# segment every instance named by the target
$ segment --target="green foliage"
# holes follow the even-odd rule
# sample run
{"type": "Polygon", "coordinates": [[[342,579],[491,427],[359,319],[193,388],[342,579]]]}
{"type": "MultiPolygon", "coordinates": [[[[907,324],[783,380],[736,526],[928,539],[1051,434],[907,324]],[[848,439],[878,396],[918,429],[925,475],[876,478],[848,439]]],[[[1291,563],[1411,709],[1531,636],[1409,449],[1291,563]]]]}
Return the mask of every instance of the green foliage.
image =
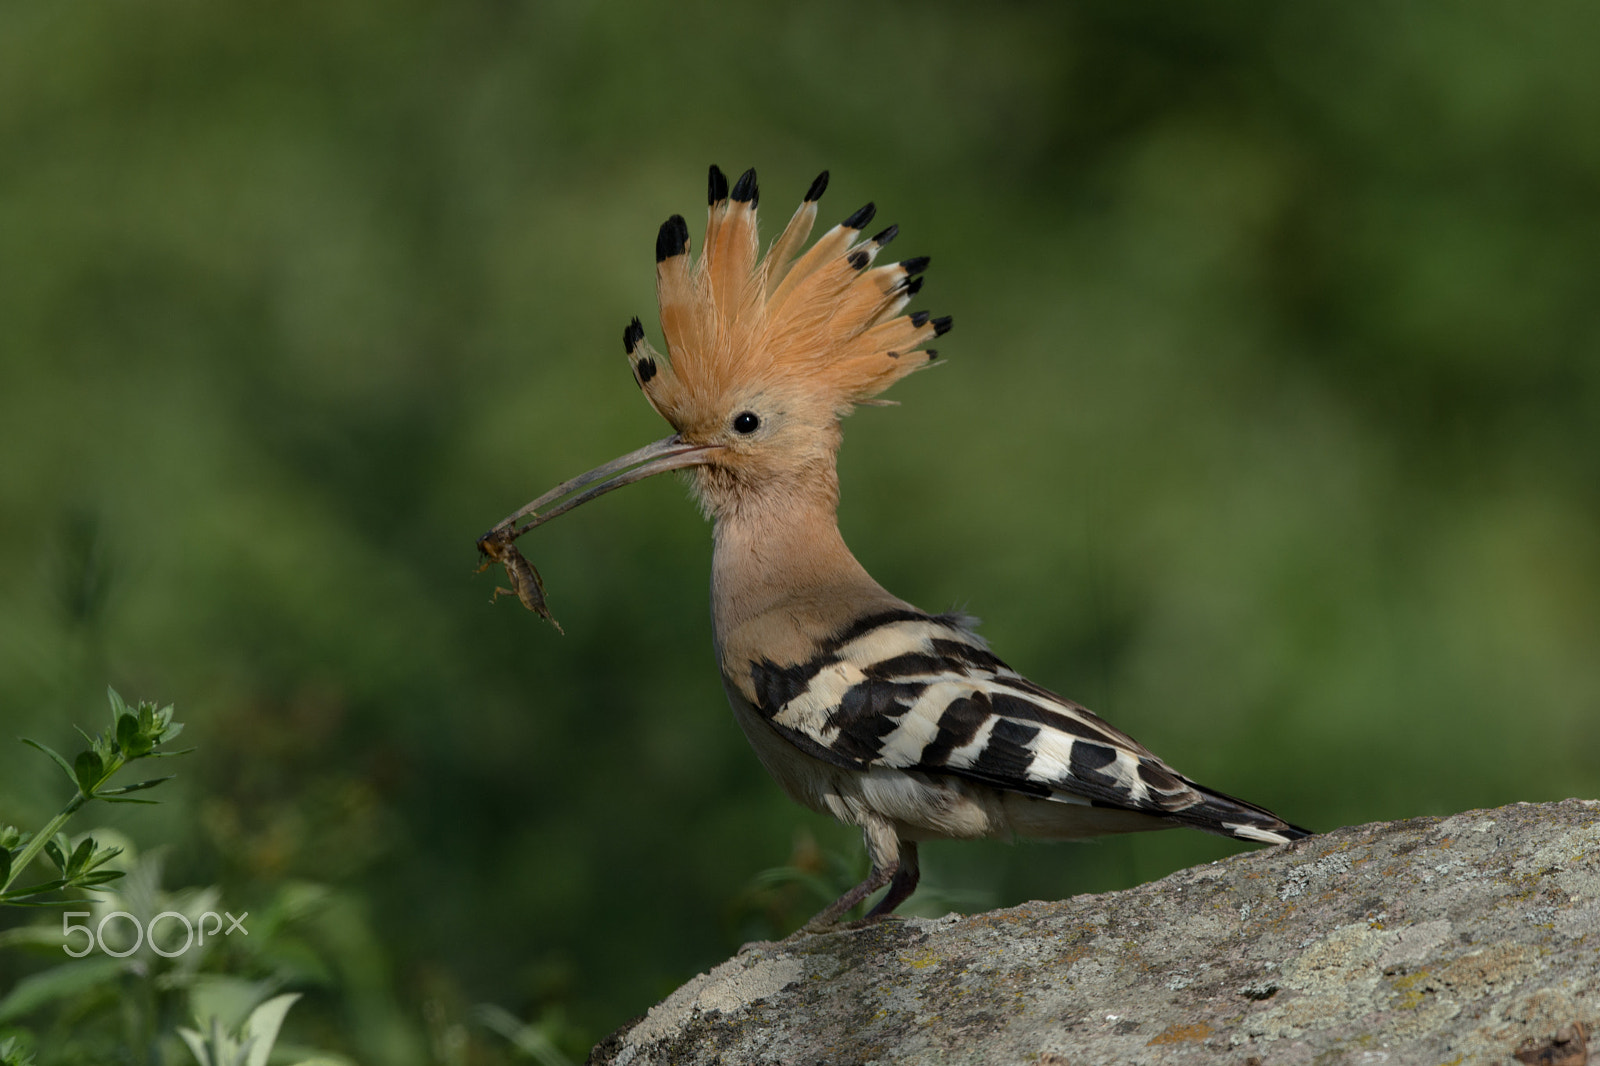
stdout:
{"type": "Polygon", "coordinates": [[[0,1041],[0,1066],[36,1066],[36,1058],[17,1037],[9,1037],[0,1041]]]}
{"type": "MultiPolygon", "coordinates": [[[[160,888],[160,861],[152,856],[133,864],[130,845],[105,845],[89,833],[72,842],[60,827],[89,801],[150,802],[128,796],[167,781],[166,777],[113,787],[108,782],[131,761],[187,753],[162,749],[182,732],[182,724],[173,721],[173,709],[143,702],[130,709],[115,690],[109,690],[112,723],[71,760],[31,739],[28,744],[49,756],[76,786],[76,794],[44,830],[29,835],[9,826],[0,831],[0,902],[18,906],[72,906],[74,891],[97,890],[87,911],[64,910],[59,930],[46,923],[12,929],[0,936],[0,945],[61,949],[72,959],[25,976],[0,998],[0,1027],[51,1012],[72,1031],[67,1043],[54,1046],[50,1062],[97,1060],[109,1046],[126,1052],[144,1046],[143,1062],[165,1062],[176,1035],[203,1066],[264,1066],[297,993],[277,996],[255,1005],[236,1030],[225,1026],[219,1004],[255,1003],[264,988],[290,977],[282,966],[262,985],[206,975],[201,968],[216,957],[216,934],[231,935],[235,926],[248,938],[242,916],[224,931],[215,888],[169,895],[160,888]],[[58,877],[11,891],[10,884],[40,854],[55,865],[58,877]],[[182,1003],[209,1030],[207,1034],[181,1026],[168,1030],[182,1003]],[[138,929],[130,945],[119,927],[106,928],[116,918],[138,929]],[[181,943],[175,938],[178,922],[185,932],[181,943]],[[127,868],[109,868],[120,857],[127,868]],[[212,940],[206,941],[208,918],[212,940]]],[[[263,937],[243,954],[255,956],[254,970],[282,944],[278,916],[269,909],[263,937]]],[[[14,1036],[0,1046],[0,1062],[23,1066],[34,1059],[14,1036]]],[[[332,1059],[310,1058],[298,1066],[334,1066],[332,1059]]]]}
{"type": "Polygon", "coordinates": [[[63,905],[70,900],[55,894],[68,890],[94,888],[122,876],[122,871],[103,868],[121,849],[103,847],[86,835],[74,847],[60,830],[67,820],[86,804],[96,799],[112,803],[150,803],[155,801],[128,795],[151,788],[169,779],[171,775],[113,788],[107,786],[110,779],[130,761],[187,753],[157,750],[177,737],[184,725],[172,721],[173,709],[143,702],[131,710],[114,689],[108,689],[112,723],[98,736],[83,735],[90,745],[70,763],[53,749],[30,739],[23,741],[52,758],[78,791],[44,829],[28,835],[12,826],[0,826],[0,905],[63,905]],[[57,877],[23,888],[10,888],[32,861],[42,853],[55,865],[57,877]]]}
{"type": "MultiPolygon", "coordinates": [[[[45,1063],[98,1063],[138,1049],[142,1061],[173,1066],[207,1054],[206,1066],[262,1061],[275,1043],[284,1015],[300,994],[271,994],[289,983],[314,988],[328,980],[328,962],[339,963],[339,950],[318,933],[316,923],[332,902],[329,892],[310,885],[285,885],[245,927],[225,933],[222,921],[206,922],[224,904],[216,887],[170,891],[161,886],[162,863],[157,855],[138,856],[125,840],[117,857],[128,876],[113,888],[101,888],[85,912],[66,911],[66,923],[41,923],[12,930],[0,947],[30,948],[47,959],[64,950],[78,956],[31,973],[0,998],[0,1026],[26,1024],[49,1055],[45,1063]],[[79,938],[94,929],[106,954],[79,938]],[[131,924],[150,932],[135,943],[125,933],[131,924]],[[195,939],[193,929],[213,934],[195,939]]],[[[302,1051],[300,1057],[320,1065],[334,1060],[302,1051]]]]}
{"type": "Polygon", "coordinates": [[[572,1060],[560,1050],[556,1042],[557,1036],[563,1033],[566,1027],[558,1012],[551,1012],[538,1023],[527,1023],[502,1008],[492,1004],[480,1004],[475,1011],[476,1018],[484,1027],[504,1037],[519,1054],[537,1062],[542,1066],[572,1066],[572,1060]]]}
{"type": "MultiPolygon", "coordinates": [[[[247,1017],[236,1032],[225,1031],[220,1017],[212,1016],[209,1031],[205,1033],[186,1027],[178,1027],[178,1033],[200,1066],[267,1066],[285,1016],[301,995],[293,993],[274,997],[256,1006],[247,1017]]],[[[299,1061],[294,1066],[341,1066],[336,1060],[325,1058],[312,1058],[299,1061]]]]}

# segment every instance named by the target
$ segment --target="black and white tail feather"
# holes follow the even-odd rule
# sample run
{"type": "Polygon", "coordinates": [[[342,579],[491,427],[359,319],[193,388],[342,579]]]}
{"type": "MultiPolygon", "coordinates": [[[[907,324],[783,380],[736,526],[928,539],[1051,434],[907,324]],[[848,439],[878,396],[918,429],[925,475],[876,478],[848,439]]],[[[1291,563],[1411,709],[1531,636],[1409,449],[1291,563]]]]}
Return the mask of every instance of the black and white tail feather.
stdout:
{"type": "Polygon", "coordinates": [[[1171,768],[1142,745],[1081,706],[1032,683],[997,658],[961,615],[931,615],[908,608],[863,616],[822,644],[807,662],[784,667],[768,662],[753,663],[745,697],[773,729],[802,752],[847,771],[880,768],[963,780],[1004,792],[1065,804],[1138,813],[1220,835],[1262,843],[1285,843],[1311,834],[1262,808],[1197,784],[1171,768]]]}

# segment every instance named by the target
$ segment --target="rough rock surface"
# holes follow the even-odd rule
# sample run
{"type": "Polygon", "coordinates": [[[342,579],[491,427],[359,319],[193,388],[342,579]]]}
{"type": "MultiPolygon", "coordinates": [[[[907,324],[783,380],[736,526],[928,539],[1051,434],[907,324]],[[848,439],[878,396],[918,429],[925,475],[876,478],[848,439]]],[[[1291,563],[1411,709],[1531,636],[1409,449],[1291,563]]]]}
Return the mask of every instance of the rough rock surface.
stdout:
{"type": "Polygon", "coordinates": [[[1187,870],[1132,890],[939,920],[911,919],[753,948],[695,979],[595,1048],[590,1062],[629,1066],[700,1063],[1117,1064],[1217,1063],[1269,1065],[1358,1063],[1582,1066],[1600,1034],[1600,801],[1571,800],[1348,828],[1187,870]]]}

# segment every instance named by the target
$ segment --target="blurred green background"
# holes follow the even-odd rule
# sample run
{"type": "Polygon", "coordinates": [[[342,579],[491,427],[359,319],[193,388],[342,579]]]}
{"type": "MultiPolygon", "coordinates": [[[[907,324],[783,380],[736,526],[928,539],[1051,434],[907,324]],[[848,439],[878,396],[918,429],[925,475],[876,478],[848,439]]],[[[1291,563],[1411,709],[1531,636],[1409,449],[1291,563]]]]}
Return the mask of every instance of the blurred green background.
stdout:
{"type": "MultiPolygon", "coordinates": [[[[902,256],[933,256],[924,305],[956,317],[944,364],[849,420],[841,463],[845,538],[887,588],[928,609],[966,608],[1002,656],[1038,681],[1086,703],[1198,779],[1317,828],[1600,792],[1600,82],[1593,63],[1600,9],[1584,5],[807,4],[276,3],[0,1],[0,715],[4,732],[70,747],[70,723],[100,724],[104,686],[177,705],[195,746],[160,807],[95,815],[164,857],[169,884],[214,884],[238,910],[306,881],[335,892],[344,915],[286,983],[309,993],[286,1031],[368,1062],[510,1062],[509,1046],[470,1020],[476,1002],[545,1020],[571,1056],[753,936],[783,933],[823,901],[759,872],[861,861],[853,833],[786,802],[750,753],[723,703],[706,611],[710,529],[666,477],[609,497],[526,538],[564,638],[473,574],[475,536],[548,486],[667,432],[631,384],[618,339],[632,314],[654,325],[652,247],[662,218],[701,212],[707,163],[759,169],[770,237],[820,169],[832,169],[824,222],[875,199],[902,256]]],[[[1077,845],[931,844],[919,906],[932,914],[1124,887],[1236,849],[1196,833],[1170,833],[1077,845]]],[[[39,825],[66,796],[48,762],[7,738],[0,746],[0,821],[39,825]]],[[[42,962],[0,954],[0,991],[42,962]]]]}

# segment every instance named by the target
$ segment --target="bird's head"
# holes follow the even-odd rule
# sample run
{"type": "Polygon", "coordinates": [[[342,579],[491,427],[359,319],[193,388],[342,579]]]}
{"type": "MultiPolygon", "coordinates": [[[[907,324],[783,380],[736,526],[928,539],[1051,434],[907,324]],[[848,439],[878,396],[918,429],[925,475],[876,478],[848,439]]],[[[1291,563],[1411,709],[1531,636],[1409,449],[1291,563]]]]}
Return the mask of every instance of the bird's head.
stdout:
{"type": "Polygon", "coordinates": [[[561,512],[614,488],[671,469],[695,468],[695,491],[708,514],[723,519],[759,501],[820,495],[836,499],[835,459],[840,439],[839,420],[856,405],[873,403],[893,383],[930,363],[938,354],[922,346],[948,329],[951,320],[904,310],[921,287],[925,256],[877,265],[880,252],[899,232],[895,225],[864,238],[875,209],[870,203],[827,231],[803,254],[829,175],[822,173],[764,257],[759,255],[757,216],[759,193],[753,169],[732,185],[714,165],[709,173],[708,218],[699,258],[692,257],[688,224],[677,214],[662,225],[656,242],[657,288],[666,355],[652,347],[637,317],[624,331],[624,345],[633,377],[653,407],[676,431],[673,435],[587,473],[529,505],[521,515],[592,484],[579,497],[560,504],[561,512]]]}

